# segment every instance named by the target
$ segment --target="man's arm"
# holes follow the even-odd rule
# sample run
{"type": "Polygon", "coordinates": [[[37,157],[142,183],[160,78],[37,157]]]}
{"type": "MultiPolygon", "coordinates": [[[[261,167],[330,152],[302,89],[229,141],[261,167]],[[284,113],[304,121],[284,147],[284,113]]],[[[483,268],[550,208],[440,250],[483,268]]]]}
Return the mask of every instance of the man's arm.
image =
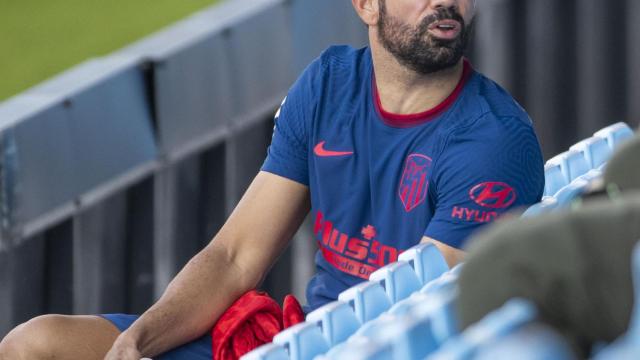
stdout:
{"type": "Polygon", "coordinates": [[[433,243],[443,255],[449,267],[452,268],[463,261],[466,253],[459,249],[452,247],[441,242],[426,236],[423,236],[421,243],[433,243]]]}
{"type": "Polygon", "coordinates": [[[206,248],[192,258],[169,285],[162,297],[127,330],[121,334],[106,359],[129,358],[122,354],[138,352],[142,356],[154,356],[194,339],[209,331],[219,317],[239,296],[257,286],[285,247],[309,211],[310,203],[308,188],[301,184],[267,172],[259,172],[240,202],[223,227],[206,248]]]}

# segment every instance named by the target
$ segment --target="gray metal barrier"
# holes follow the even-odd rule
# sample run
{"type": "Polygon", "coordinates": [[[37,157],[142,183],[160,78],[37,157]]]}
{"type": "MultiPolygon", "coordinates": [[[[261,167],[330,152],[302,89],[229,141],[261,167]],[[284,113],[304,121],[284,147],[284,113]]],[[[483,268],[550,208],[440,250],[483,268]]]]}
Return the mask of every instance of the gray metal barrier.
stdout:
{"type": "MultiPolygon", "coordinates": [[[[194,253],[203,247],[221,226],[262,163],[271,136],[272,116],[293,80],[308,63],[330,44],[347,43],[357,46],[366,44],[368,32],[346,0],[229,0],[201,12],[109,56],[91,60],[0,105],[0,337],[17,324],[42,313],[142,312],[160,295],[172,277],[194,253]]],[[[638,45],[640,6],[636,0],[614,0],[607,2],[591,0],[480,0],[476,36],[470,55],[476,67],[508,88],[533,116],[547,157],[607,124],[623,119],[632,124],[640,117],[640,51],[638,45]]],[[[312,254],[315,246],[305,225],[262,285],[278,299],[291,290],[300,297],[313,268],[312,254]]]]}
{"type": "MultiPolygon", "coordinates": [[[[144,312],[189,258],[207,243],[226,219],[264,160],[272,129],[272,116],[300,69],[330,43],[366,44],[366,32],[347,3],[337,0],[319,2],[272,0],[234,0],[211,7],[107,57],[91,60],[0,105],[0,195],[2,199],[0,253],[0,337],[17,324],[42,313],[63,313],[144,312]]],[[[293,290],[300,297],[313,268],[312,257],[314,244],[303,229],[263,285],[278,299],[293,290]]]]}

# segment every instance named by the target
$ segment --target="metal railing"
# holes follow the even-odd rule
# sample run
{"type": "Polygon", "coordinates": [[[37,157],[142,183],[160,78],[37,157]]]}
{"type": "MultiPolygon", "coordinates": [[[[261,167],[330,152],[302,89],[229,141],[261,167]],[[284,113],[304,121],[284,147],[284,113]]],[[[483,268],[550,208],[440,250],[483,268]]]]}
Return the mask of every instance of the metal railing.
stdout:
{"type": "MultiPolygon", "coordinates": [[[[348,1],[233,0],[202,11],[168,28],[105,58],[92,59],[0,105],[0,177],[2,228],[0,243],[0,337],[17,324],[41,313],[65,313],[140,312],[150,305],[189,258],[212,238],[259,169],[271,137],[273,114],[300,70],[331,43],[366,44],[366,28],[359,23],[348,1]]],[[[313,270],[313,242],[301,234],[263,285],[279,298],[292,289],[300,296],[306,279],[313,270]]]]}
{"type": "MultiPolygon", "coordinates": [[[[90,60],[59,76],[0,104],[0,337],[17,324],[41,313],[142,312],[150,305],[185,262],[211,239],[260,167],[271,137],[272,115],[294,79],[326,46],[336,43],[366,44],[368,32],[346,0],[228,0],[106,57],[90,60]]],[[[635,126],[640,115],[640,24],[640,2],[633,0],[598,1],[594,0],[480,0],[475,40],[470,55],[475,67],[508,88],[532,115],[547,157],[605,125],[623,119],[635,126]]],[[[313,241],[303,228],[263,285],[278,299],[289,291],[302,296],[305,282],[313,270],[313,241]]]]}

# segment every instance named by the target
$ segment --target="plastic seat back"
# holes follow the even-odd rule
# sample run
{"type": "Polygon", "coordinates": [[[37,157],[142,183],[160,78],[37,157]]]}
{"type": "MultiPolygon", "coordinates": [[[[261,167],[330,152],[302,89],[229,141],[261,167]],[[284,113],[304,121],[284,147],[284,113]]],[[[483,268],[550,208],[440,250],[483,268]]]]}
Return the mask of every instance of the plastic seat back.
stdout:
{"type": "Polygon", "coordinates": [[[418,303],[409,313],[416,318],[429,318],[431,329],[431,333],[434,340],[439,345],[447,341],[460,333],[460,328],[455,306],[458,294],[457,289],[448,289],[448,290],[429,295],[430,301],[418,303]]]}
{"type": "Polygon", "coordinates": [[[605,139],[612,150],[617,149],[621,144],[634,137],[634,132],[625,122],[620,122],[604,128],[598,131],[593,136],[598,137],[605,139]]]}
{"type": "Polygon", "coordinates": [[[464,267],[464,262],[462,262],[456,265],[447,272],[451,274],[451,275],[458,276],[460,275],[464,267]]]}
{"type": "Polygon", "coordinates": [[[501,308],[489,314],[465,333],[465,337],[469,340],[474,341],[484,341],[493,338],[499,338],[535,320],[537,313],[535,306],[529,301],[521,299],[511,299],[504,304],[501,308]]]}
{"type": "Polygon", "coordinates": [[[387,296],[384,288],[377,282],[367,281],[354,286],[346,290],[339,294],[338,300],[348,303],[353,310],[361,324],[363,324],[375,318],[391,307],[391,302],[387,296]]]}
{"type": "Polygon", "coordinates": [[[419,291],[424,294],[433,294],[437,293],[441,291],[448,291],[453,289],[457,286],[458,272],[449,271],[444,274],[438,278],[428,283],[422,287],[419,291]]]}
{"type": "Polygon", "coordinates": [[[382,343],[391,345],[393,355],[392,359],[422,359],[429,354],[436,350],[439,344],[434,336],[432,326],[432,319],[428,317],[424,317],[414,316],[410,313],[387,325],[384,330],[380,332],[376,340],[382,343]]]}
{"type": "Polygon", "coordinates": [[[239,360],[289,360],[289,356],[286,350],[283,346],[271,343],[267,343],[242,356],[239,360]]]}
{"type": "Polygon", "coordinates": [[[420,289],[422,284],[413,268],[406,261],[399,261],[385,266],[377,270],[370,275],[370,281],[375,281],[380,283],[384,288],[388,297],[391,301],[392,304],[408,297],[414,292],[420,289]]]}
{"type": "MultiPolygon", "coordinates": [[[[415,302],[398,315],[394,312],[390,311],[371,321],[361,327],[351,339],[363,338],[367,338],[382,344],[389,344],[393,350],[393,359],[421,359],[429,353],[436,349],[439,343],[433,333],[432,324],[433,316],[424,316],[417,310],[421,307],[430,306],[434,309],[438,308],[433,301],[428,300],[424,303],[415,302]]],[[[408,301],[410,299],[405,299],[404,302],[408,301]]]]}
{"type": "Polygon", "coordinates": [[[578,151],[570,151],[565,152],[565,157],[564,159],[566,168],[566,172],[570,181],[573,181],[579,177],[585,174],[592,169],[592,168],[582,153],[578,151]]]}
{"type": "Polygon", "coordinates": [[[386,312],[376,318],[368,322],[359,328],[352,338],[363,337],[374,339],[377,339],[382,333],[386,332],[388,327],[394,323],[400,321],[400,317],[390,313],[386,312]]]}
{"type": "Polygon", "coordinates": [[[430,359],[471,359],[480,347],[489,343],[497,341],[501,339],[535,320],[537,313],[534,305],[528,301],[520,299],[511,299],[500,308],[486,315],[482,320],[466,329],[460,336],[454,337],[445,343],[430,359]]]}
{"type": "Polygon", "coordinates": [[[578,178],[573,181],[568,185],[564,187],[557,192],[554,197],[557,201],[558,207],[566,207],[587,190],[589,184],[585,179],[578,178]]]}
{"type": "Polygon", "coordinates": [[[326,354],[318,357],[314,360],[342,360],[346,359],[353,360],[385,360],[392,359],[393,357],[392,349],[390,344],[383,344],[378,341],[363,337],[356,337],[334,347],[326,354]]]}
{"type": "MultiPolygon", "coordinates": [[[[565,186],[580,176],[587,173],[591,168],[582,153],[575,151],[567,151],[556,156],[549,160],[546,164],[559,165],[565,182],[565,186]]],[[[554,194],[547,194],[551,196],[554,194]]]]}
{"type": "Polygon", "coordinates": [[[332,347],[344,341],[350,336],[357,331],[361,325],[352,309],[347,303],[340,301],[334,301],[319,308],[307,315],[306,321],[315,324],[319,326],[329,346],[332,347]]]}
{"type": "Polygon", "coordinates": [[[532,324],[517,330],[495,343],[490,343],[480,348],[473,360],[509,360],[514,359],[514,354],[517,354],[517,359],[522,360],[549,359],[552,360],[572,360],[576,358],[571,348],[562,336],[547,326],[539,324],[532,324]]]}
{"type": "Polygon", "coordinates": [[[595,169],[608,161],[613,152],[606,140],[600,137],[592,137],[581,141],[572,146],[570,150],[576,151],[580,152],[587,161],[591,169],[595,169]]]}
{"type": "Polygon", "coordinates": [[[603,178],[603,173],[601,170],[597,169],[593,169],[581,176],[577,179],[582,179],[586,181],[590,184],[593,182],[603,178]]]}
{"type": "Polygon", "coordinates": [[[392,315],[399,316],[405,315],[411,311],[414,307],[418,305],[432,300],[432,296],[419,292],[415,292],[409,297],[393,305],[387,312],[392,315]]]}
{"type": "Polygon", "coordinates": [[[568,182],[565,177],[562,171],[560,163],[553,163],[547,162],[544,167],[545,177],[545,183],[544,196],[553,196],[560,189],[568,184],[568,182]]]}
{"type": "Polygon", "coordinates": [[[330,348],[324,337],[319,327],[312,323],[304,322],[293,326],[277,334],[273,339],[273,343],[281,346],[287,349],[289,356],[291,360],[312,360],[315,356],[326,353],[330,348]]]}
{"type": "Polygon", "coordinates": [[[423,243],[413,247],[400,254],[399,260],[408,262],[412,266],[418,277],[418,278],[423,285],[435,279],[445,273],[449,268],[443,256],[434,244],[428,243],[423,243]]]}
{"type": "Polygon", "coordinates": [[[559,204],[557,198],[551,196],[543,197],[542,201],[529,207],[522,215],[522,217],[531,217],[550,212],[557,208],[559,204]]]}

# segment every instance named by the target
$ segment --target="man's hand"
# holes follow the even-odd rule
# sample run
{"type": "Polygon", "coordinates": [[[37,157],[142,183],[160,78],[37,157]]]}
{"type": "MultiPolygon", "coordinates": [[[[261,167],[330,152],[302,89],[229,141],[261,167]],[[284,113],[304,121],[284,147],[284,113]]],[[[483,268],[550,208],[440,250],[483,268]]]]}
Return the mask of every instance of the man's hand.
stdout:
{"type": "Polygon", "coordinates": [[[142,356],[135,343],[126,332],[120,335],[116,340],[113,345],[110,351],[106,354],[105,360],[140,360],[142,356]]]}

